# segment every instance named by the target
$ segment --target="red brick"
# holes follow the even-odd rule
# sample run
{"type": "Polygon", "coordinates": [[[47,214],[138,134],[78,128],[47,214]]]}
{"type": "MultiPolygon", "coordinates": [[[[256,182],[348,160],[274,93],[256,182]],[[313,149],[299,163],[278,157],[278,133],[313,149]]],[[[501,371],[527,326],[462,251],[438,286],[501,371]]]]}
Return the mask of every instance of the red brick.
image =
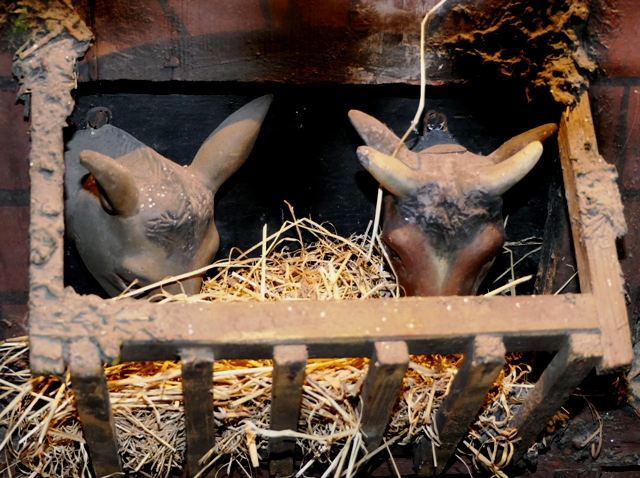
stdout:
{"type": "Polygon", "coordinates": [[[618,164],[623,166],[619,168],[621,190],[640,188],[640,85],[631,87],[629,97],[626,127],[626,134],[624,138],[619,138],[620,146],[620,150],[618,164]]]}
{"type": "Polygon", "coordinates": [[[0,291],[28,291],[28,275],[29,253],[28,235],[29,217],[30,211],[28,207],[0,207],[0,291]]]}
{"type": "Polygon", "coordinates": [[[349,4],[349,0],[298,0],[297,3],[302,15],[302,21],[308,25],[318,27],[333,27],[346,26],[348,20],[349,4]]]}
{"type": "Polygon", "coordinates": [[[7,52],[0,52],[0,76],[11,77],[12,75],[12,57],[11,53],[7,52]]]}
{"type": "Polygon", "coordinates": [[[5,338],[17,337],[27,334],[27,324],[28,304],[2,304],[2,315],[1,313],[2,323],[0,326],[1,335],[5,338]]]}
{"type": "Polygon", "coordinates": [[[640,39],[640,11],[637,0],[597,0],[600,7],[593,17],[593,29],[601,34],[598,47],[600,60],[600,66],[608,77],[631,76],[640,76],[640,50],[638,46],[640,39]]]}
{"type": "Polygon", "coordinates": [[[29,124],[23,120],[24,109],[22,105],[15,105],[17,89],[0,90],[0,189],[21,189],[29,187],[28,166],[28,158],[30,147],[29,134],[28,136],[29,124]]]}
{"type": "Polygon", "coordinates": [[[266,23],[260,5],[260,0],[169,0],[169,3],[188,31],[190,35],[195,36],[223,32],[247,31],[265,29],[266,23]]]}
{"type": "Polygon", "coordinates": [[[631,289],[635,289],[640,287],[640,269],[638,266],[638,260],[640,260],[640,198],[634,199],[627,198],[624,202],[624,213],[628,229],[628,233],[622,240],[624,255],[620,262],[626,279],[631,289]]]}
{"type": "Polygon", "coordinates": [[[625,87],[621,86],[594,86],[589,91],[597,137],[600,154],[604,157],[606,161],[612,164],[617,164],[618,160],[616,145],[616,135],[618,126],[621,102],[624,93],[625,87]]]}
{"type": "Polygon", "coordinates": [[[102,56],[112,52],[126,49],[179,37],[171,23],[164,13],[157,0],[97,0],[94,9],[96,13],[94,21],[93,30],[96,37],[95,51],[97,56],[102,56]]]}

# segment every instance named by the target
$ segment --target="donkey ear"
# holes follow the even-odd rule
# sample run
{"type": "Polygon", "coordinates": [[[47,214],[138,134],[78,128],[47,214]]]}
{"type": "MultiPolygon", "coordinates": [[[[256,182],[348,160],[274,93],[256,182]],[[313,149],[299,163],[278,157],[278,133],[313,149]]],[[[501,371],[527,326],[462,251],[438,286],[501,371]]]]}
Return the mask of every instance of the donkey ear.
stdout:
{"type": "Polygon", "coordinates": [[[95,151],[87,150],[79,152],[80,164],[90,171],[99,187],[102,201],[103,207],[110,212],[127,217],[134,215],[136,213],[138,204],[138,189],[136,185],[135,179],[130,171],[116,160],[95,151]]]}
{"type": "Polygon", "coordinates": [[[262,123],[273,99],[273,95],[267,95],[252,101],[228,117],[209,137],[200,148],[189,168],[211,190],[215,192],[225,180],[233,174],[242,165],[249,155],[257,138],[262,123]]]}

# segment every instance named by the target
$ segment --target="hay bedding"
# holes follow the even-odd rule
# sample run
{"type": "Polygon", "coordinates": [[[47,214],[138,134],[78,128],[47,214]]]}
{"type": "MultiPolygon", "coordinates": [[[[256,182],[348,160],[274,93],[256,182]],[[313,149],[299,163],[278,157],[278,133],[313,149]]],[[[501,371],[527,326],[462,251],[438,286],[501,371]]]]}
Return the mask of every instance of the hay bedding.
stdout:
{"type": "MultiPolygon", "coordinates": [[[[368,366],[368,359],[310,360],[307,366],[298,431],[285,432],[295,437],[303,465],[296,475],[301,477],[313,465],[320,465],[324,476],[350,476],[375,453],[389,453],[389,444],[409,444],[426,434],[437,445],[439,435],[432,422],[462,359],[456,355],[413,356],[381,448],[367,452],[359,426],[359,394],[368,366]]],[[[398,296],[398,287],[377,247],[370,258],[364,236],[343,238],[307,218],[286,222],[278,232],[268,237],[265,229],[262,242],[249,251],[211,266],[217,271],[197,296],[160,294],[159,301],[351,299],[398,296]],[[307,245],[302,242],[304,232],[313,235],[317,241],[307,245]],[[249,258],[248,254],[260,248],[260,257],[249,258]],[[296,232],[297,238],[285,236],[291,229],[296,232]]],[[[8,464],[16,464],[25,475],[89,477],[88,454],[75,408],[68,374],[63,382],[53,377],[31,378],[28,367],[28,343],[25,338],[0,343],[0,403],[7,403],[0,413],[0,424],[7,428],[0,446],[8,464]]],[[[150,477],[169,477],[184,465],[185,439],[180,362],[125,363],[105,368],[123,465],[127,472],[150,477]]],[[[213,395],[217,432],[215,444],[202,461],[209,467],[238,467],[249,476],[266,456],[269,420],[272,363],[268,360],[215,361],[213,381],[213,395]]],[[[532,386],[525,381],[530,366],[519,363],[517,356],[512,355],[458,452],[470,455],[474,463],[503,476],[500,469],[509,464],[517,431],[508,426],[514,410],[532,386]]],[[[133,295],[146,291],[143,287],[127,293],[133,295]]]]}

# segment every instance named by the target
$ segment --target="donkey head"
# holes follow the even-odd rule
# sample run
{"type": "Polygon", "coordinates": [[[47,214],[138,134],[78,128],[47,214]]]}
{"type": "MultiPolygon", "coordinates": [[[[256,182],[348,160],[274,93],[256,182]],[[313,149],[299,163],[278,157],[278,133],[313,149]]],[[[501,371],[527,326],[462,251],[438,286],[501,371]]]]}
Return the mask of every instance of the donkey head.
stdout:
{"type": "MultiPolygon", "coordinates": [[[[75,243],[80,256],[88,269],[109,295],[117,295],[136,279],[143,286],[206,266],[217,252],[219,239],[214,220],[214,196],[221,184],[243,164],[251,151],[271,102],[271,96],[265,96],[249,103],[225,120],[209,137],[201,147],[189,167],[182,167],[165,158],[118,128],[106,125],[96,130],[90,129],[78,131],[69,144],[66,155],[67,171],[65,177],[66,196],[65,209],[67,234],[75,243]]],[[[203,276],[195,276],[180,284],[187,293],[198,293],[203,276]]],[[[167,288],[178,293],[182,288],[175,285],[167,288]]]]}
{"type": "Polygon", "coordinates": [[[485,157],[473,154],[454,141],[447,131],[432,131],[422,139],[423,150],[417,152],[411,151],[403,143],[395,157],[391,156],[401,140],[380,121],[353,109],[349,114],[350,120],[367,145],[359,147],[357,152],[360,162],[391,194],[385,198],[382,238],[388,247],[392,264],[407,295],[427,296],[475,294],[505,239],[502,216],[502,194],[512,187],[534,167],[542,153],[542,141],[556,130],[555,124],[543,125],[511,139],[490,155],[485,157]]]}

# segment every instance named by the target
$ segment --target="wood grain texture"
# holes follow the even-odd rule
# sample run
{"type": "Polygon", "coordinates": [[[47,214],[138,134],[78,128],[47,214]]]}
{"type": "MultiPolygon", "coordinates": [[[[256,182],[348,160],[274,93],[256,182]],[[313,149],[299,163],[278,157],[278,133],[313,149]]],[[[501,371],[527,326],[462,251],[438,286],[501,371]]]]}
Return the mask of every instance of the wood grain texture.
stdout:
{"type": "Polygon", "coordinates": [[[361,428],[365,436],[365,443],[368,450],[373,452],[380,444],[395,403],[398,398],[409,361],[409,356],[407,344],[401,341],[395,342],[375,342],[374,347],[374,352],[371,358],[369,368],[364,382],[361,396],[362,404],[361,428]]]}
{"type": "Polygon", "coordinates": [[[505,348],[500,337],[488,336],[478,336],[470,345],[465,355],[461,366],[453,380],[449,393],[439,408],[435,418],[436,427],[440,440],[440,445],[436,450],[434,460],[431,441],[423,439],[416,448],[415,461],[415,467],[419,476],[431,476],[441,473],[485,401],[488,392],[500,373],[505,363],[505,348]]]}
{"type": "MultiPolygon", "coordinates": [[[[273,375],[270,426],[271,430],[297,430],[305,370],[308,357],[306,346],[302,345],[294,345],[290,346],[276,346],[273,353],[274,367],[273,375]]],[[[281,477],[291,476],[293,472],[293,453],[295,445],[295,439],[286,437],[274,437],[269,439],[269,452],[270,460],[269,467],[271,475],[281,477]]]]}
{"type": "Polygon", "coordinates": [[[625,368],[630,364],[633,356],[632,345],[623,289],[624,280],[618,259],[615,239],[626,233],[620,195],[616,185],[617,174],[614,167],[607,164],[598,151],[588,96],[585,91],[576,107],[565,112],[562,117],[559,132],[560,155],[574,243],[582,293],[591,293],[594,297],[594,303],[602,332],[603,357],[597,368],[599,373],[605,373],[625,368]]]}
{"type": "Polygon", "coordinates": [[[213,354],[210,349],[201,347],[182,348],[180,354],[182,369],[182,380],[185,414],[185,422],[187,446],[186,455],[188,477],[194,477],[203,467],[197,462],[214,446],[215,431],[212,390],[213,370],[213,354]]]}
{"type": "Polygon", "coordinates": [[[527,450],[548,422],[569,397],[572,392],[581,382],[601,358],[601,346],[600,339],[597,335],[587,334],[575,334],[568,337],[566,344],[555,356],[541,376],[515,416],[511,425],[518,429],[518,437],[522,439],[517,443],[512,463],[517,463],[519,459],[527,450]]]}
{"type": "Polygon", "coordinates": [[[72,342],[69,347],[68,362],[77,411],[82,425],[82,429],[91,457],[91,462],[95,474],[98,478],[113,474],[118,474],[122,471],[117,448],[116,431],[113,418],[106,379],[98,348],[90,339],[86,338],[72,342]]]}

